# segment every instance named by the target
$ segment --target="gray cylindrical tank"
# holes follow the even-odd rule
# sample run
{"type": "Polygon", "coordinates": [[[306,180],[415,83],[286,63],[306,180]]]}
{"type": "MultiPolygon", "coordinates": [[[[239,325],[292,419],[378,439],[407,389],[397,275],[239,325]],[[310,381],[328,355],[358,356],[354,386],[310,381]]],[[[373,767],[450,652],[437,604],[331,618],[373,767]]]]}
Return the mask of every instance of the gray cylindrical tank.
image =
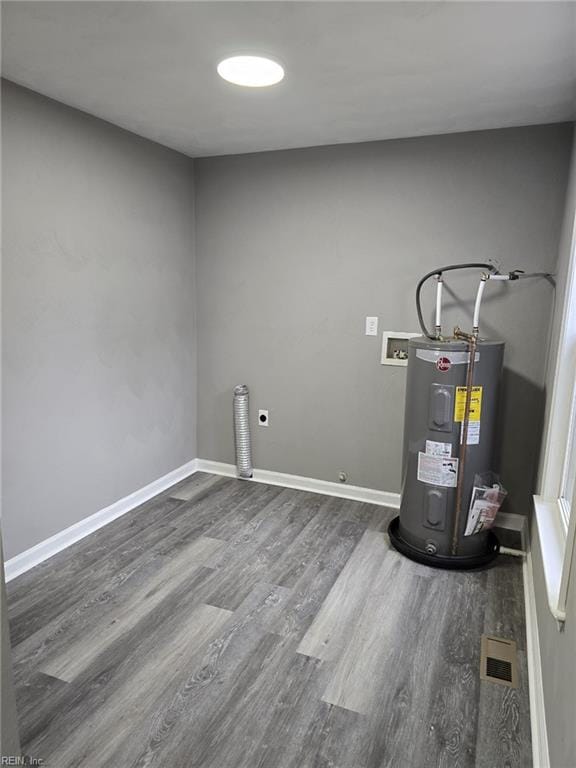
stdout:
{"type": "MultiPolygon", "coordinates": [[[[417,336],[409,341],[409,349],[405,417],[401,509],[393,538],[408,546],[410,557],[422,553],[427,562],[432,558],[453,557],[452,540],[456,508],[457,461],[460,455],[460,439],[466,391],[466,377],[469,354],[467,342],[457,340],[439,341],[417,336]]],[[[499,390],[504,348],[504,342],[478,340],[473,382],[474,388],[462,490],[462,505],[458,528],[457,557],[462,561],[481,559],[493,548],[492,537],[487,531],[467,537],[464,533],[475,474],[492,470],[498,411],[499,390]]]]}

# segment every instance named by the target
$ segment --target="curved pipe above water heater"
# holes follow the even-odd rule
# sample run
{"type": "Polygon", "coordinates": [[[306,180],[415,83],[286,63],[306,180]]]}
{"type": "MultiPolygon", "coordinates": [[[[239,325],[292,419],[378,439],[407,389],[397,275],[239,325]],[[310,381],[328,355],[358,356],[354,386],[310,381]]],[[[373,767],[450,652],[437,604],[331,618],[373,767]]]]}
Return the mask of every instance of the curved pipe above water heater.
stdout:
{"type": "Polygon", "coordinates": [[[479,269],[483,270],[475,301],[472,334],[478,337],[480,308],[486,283],[488,280],[507,281],[529,278],[553,278],[553,273],[543,272],[526,273],[522,270],[517,269],[509,272],[501,274],[493,264],[473,262],[471,263],[462,263],[449,265],[435,269],[425,275],[419,280],[416,290],[416,305],[418,320],[423,336],[432,340],[441,340],[441,310],[443,279],[443,273],[450,271],[456,271],[468,269],[479,269]],[[421,306],[421,290],[425,282],[432,277],[437,277],[435,324],[435,334],[430,333],[424,321],[421,306]]]}
{"type": "MultiPolygon", "coordinates": [[[[425,282],[432,277],[436,276],[440,281],[444,272],[468,269],[480,269],[485,271],[497,273],[496,267],[493,264],[472,262],[468,263],[454,264],[438,268],[428,273],[421,278],[417,285],[416,292],[416,305],[419,324],[424,336],[433,340],[439,338],[439,332],[435,335],[430,333],[424,321],[421,306],[421,289],[425,282]]],[[[439,308],[439,298],[441,304],[441,288],[439,288],[440,297],[437,292],[437,326],[441,324],[438,321],[441,305],[439,308]]]]}

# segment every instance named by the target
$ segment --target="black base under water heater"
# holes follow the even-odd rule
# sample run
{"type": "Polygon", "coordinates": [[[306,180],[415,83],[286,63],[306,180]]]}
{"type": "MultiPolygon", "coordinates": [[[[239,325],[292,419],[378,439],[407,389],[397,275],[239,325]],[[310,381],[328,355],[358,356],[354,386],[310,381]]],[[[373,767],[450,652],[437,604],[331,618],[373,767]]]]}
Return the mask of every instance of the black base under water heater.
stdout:
{"type": "Polygon", "coordinates": [[[498,555],[499,545],[496,536],[489,530],[466,536],[465,532],[475,476],[492,470],[498,415],[499,392],[504,350],[504,342],[478,339],[474,359],[474,375],[467,402],[467,372],[470,359],[469,344],[459,339],[440,340],[423,337],[412,338],[409,343],[402,480],[402,497],[399,517],[393,520],[389,528],[391,542],[395,548],[410,558],[432,566],[448,568],[473,568],[485,566],[498,555]],[[461,435],[466,404],[468,412],[468,431],[459,494],[461,511],[457,514],[458,463],[462,460],[461,435]]]}

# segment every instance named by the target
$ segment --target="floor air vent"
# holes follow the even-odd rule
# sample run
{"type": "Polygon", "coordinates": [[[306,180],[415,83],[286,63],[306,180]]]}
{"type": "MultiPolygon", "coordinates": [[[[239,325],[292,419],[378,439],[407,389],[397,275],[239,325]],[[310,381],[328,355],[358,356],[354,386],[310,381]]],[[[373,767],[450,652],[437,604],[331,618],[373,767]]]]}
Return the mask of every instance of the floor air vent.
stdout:
{"type": "Polygon", "coordinates": [[[517,663],[516,642],[487,635],[483,635],[481,639],[481,660],[480,679],[516,688],[518,683],[517,672],[517,663]]]}

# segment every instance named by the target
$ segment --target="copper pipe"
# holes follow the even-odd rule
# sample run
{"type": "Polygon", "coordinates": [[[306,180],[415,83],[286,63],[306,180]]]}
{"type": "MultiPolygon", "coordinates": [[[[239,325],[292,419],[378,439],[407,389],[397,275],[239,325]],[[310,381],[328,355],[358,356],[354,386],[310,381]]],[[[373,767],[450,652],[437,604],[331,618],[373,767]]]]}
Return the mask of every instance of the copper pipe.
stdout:
{"type": "Polygon", "coordinates": [[[454,330],[454,338],[465,340],[468,344],[469,357],[467,369],[466,382],[466,397],[462,427],[456,494],[456,505],[452,538],[452,554],[456,556],[458,548],[459,528],[461,513],[464,478],[466,459],[468,430],[469,422],[469,413],[471,403],[477,339],[474,334],[471,335],[461,331],[457,326],[454,330]]]}

